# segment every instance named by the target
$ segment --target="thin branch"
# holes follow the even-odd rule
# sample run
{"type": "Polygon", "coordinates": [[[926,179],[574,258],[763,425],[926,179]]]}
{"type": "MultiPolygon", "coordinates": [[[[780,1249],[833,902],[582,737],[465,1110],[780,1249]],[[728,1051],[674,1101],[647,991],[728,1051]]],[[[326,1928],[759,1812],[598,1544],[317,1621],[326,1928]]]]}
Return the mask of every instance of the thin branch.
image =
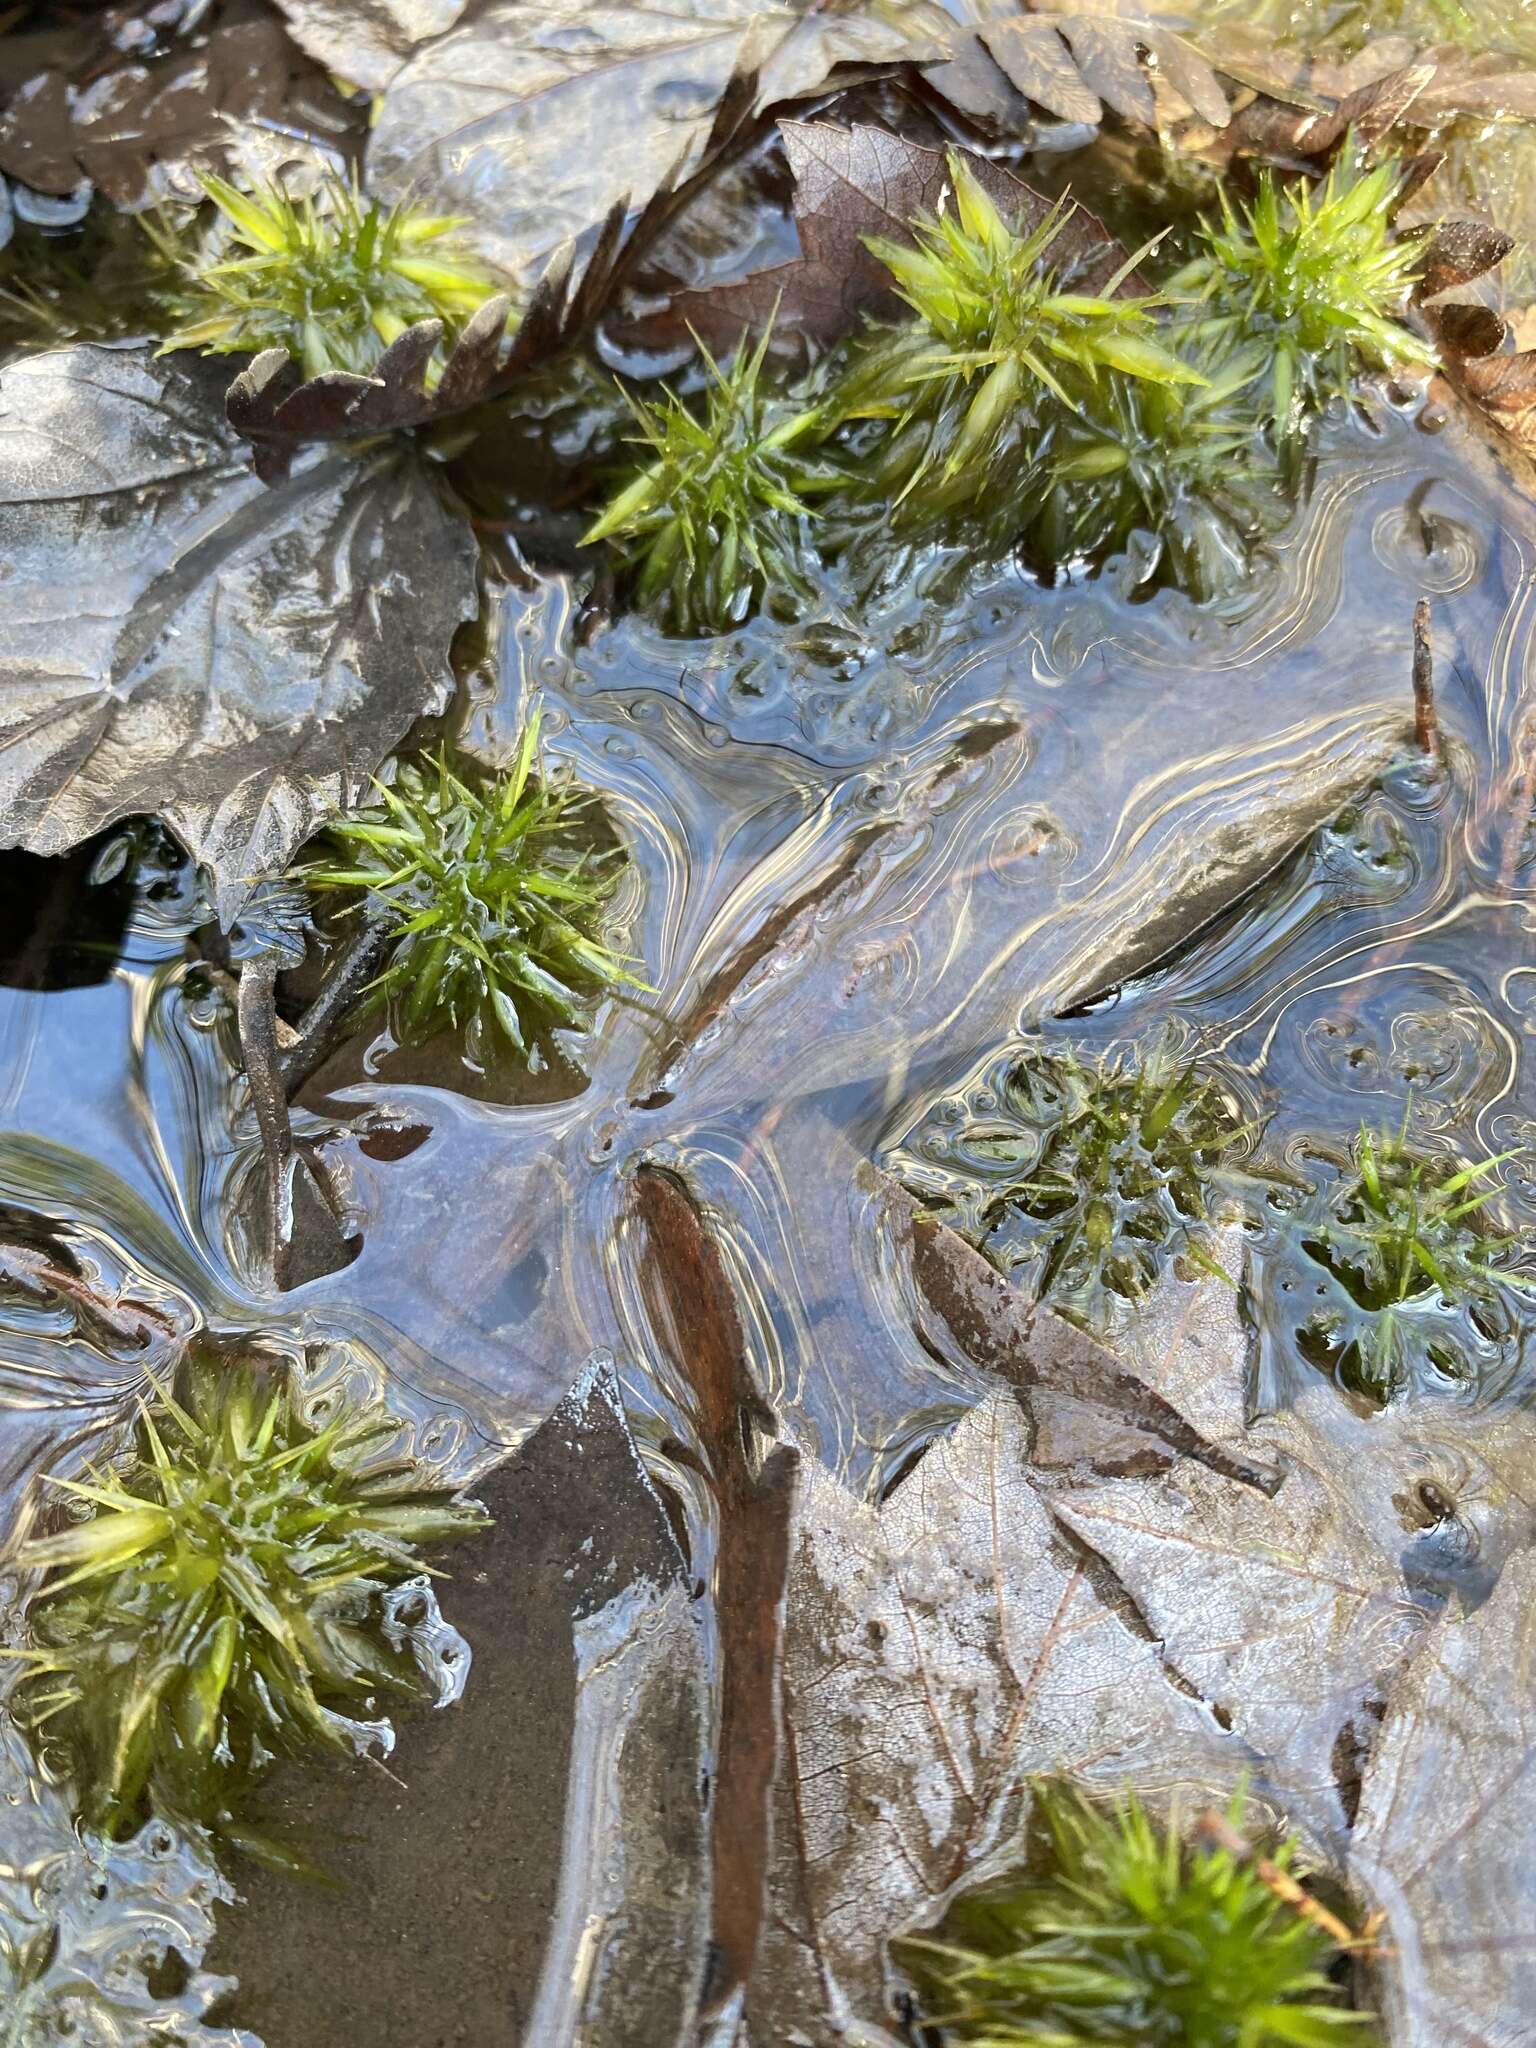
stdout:
{"type": "Polygon", "coordinates": [[[265,1221],[267,1261],[276,1287],[286,1288],[293,1233],[294,1150],[287,1098],[282,1085],[275,1005],[275,985],[281,959],[269,951],[246,961],[240,975],[237,1000],[239,1036],[265,1163],[265,1221]]]}
{"type": "Polygon", "coordinates": [[[1430,629],[1431,613],[1429,599],[1422,595],[1416,603],[1413,619],[1413,644],[1412,682],[1415,712],[1415,739],[1419,748],[1430,761],[1438,762],[1443,751],[1433,689],[1433,656],[1430,629]]]}
{"type": "Polygon", "coordinates": [[[1227,1852],[1239,1863],[1251,1866],[1256,1876],[1276,1897],[1325,1932],[1341,1949],[1356,1950],[1373,1942],[1374,1928],[1359,1934],[1307,1891],[1289,1872],[1255,1850],[1222,1813],[1209,1809],[1196,1824],[1196,1833],[1227,1852]]]}
{"type": "Polygon", "coordinates": [[[388,934],[383,923],[364,924],[333,964],[311,1006],[301,1020],[294,1037],[277,1058],[277,1077],[285,1100],[290,1099],[328,1055],[347,1016],[372,978],[387,946],[388,934]]]}

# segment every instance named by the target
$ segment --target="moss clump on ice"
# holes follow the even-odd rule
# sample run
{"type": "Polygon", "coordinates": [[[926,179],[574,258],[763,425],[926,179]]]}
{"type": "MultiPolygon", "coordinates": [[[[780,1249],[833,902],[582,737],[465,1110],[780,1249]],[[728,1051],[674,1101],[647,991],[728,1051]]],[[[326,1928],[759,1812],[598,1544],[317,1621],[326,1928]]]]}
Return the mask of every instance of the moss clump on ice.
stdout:
{"type": "Polygon", "coordinates": [[[833,418],[884,422],[861,466],[860,486],[901,524],[927,526],[972,514],[992,528],[1000,517],[1015,521],[1052,466],[1052,427],[1087,402],[1109,376],[1166,385],[1200,385],[1205,376],[1165,343],[1155,319],[1161,300],[1119,290],[1139,259],[1134,255],[1106,271],[1102,244],[1072,232],[1076,207],[1062,201],[1032,223],[1008,221],[959,151],[948,155],[953,203],[913,225],[913,245],[872,237],[868,247],[888,269],[913,318],[874,330],[854,345],[826,403],[833,418]]]}
{"type": "Polygon", "coordinates": [[[1294,1286],[1313,1303],[1295,1336],[1302,1355],[1353,1391],[1378,1400],[1414,1383],[1478,1383],[1515,1348],[1536,1278],[1519,1267],[1520,1242],[1491,1224],[1487,1206],[1500,1192],[1494,1176],[1509,1154],[1473,1161],[1417,1148],[1408,1142],[1406,1113],[1401,1126],[1377,1133],[1363,1124],[1351,1158],[1331,1175],[1322,1175],[1291,1208],[1281,1200],[1285,1237],[1307,1263],[1290,1262],[1294,1286]]]}
{"type": "Polygon", "coordinates": [[[818,408],[773,396],[763,376],[769,333],[754,351],[743,346],[725,369],[703,351],[708,380],[698,410],[670,391],[654,402],[626,393],[639,432],[632,438],[642,454],[583,537],[586,544],[608,543],[619,555],[637,601],[669,629],[683,635],[720,633],[738,624],[765,602],[805,594],[817,498],[838,482],[837,472],[818,448],[825,426],[818,408]]]}
{"type": "Polygon", "coordinates": [[[21,1546],[17,1566],[44,1574],[27,1610],[32,1645],[22,1650],[10,1705],[23,1727],[63,1748],[86,1820],[109,1833],[130,1832],[151,1811],[171,1819],[223,1825],[244,1784],[272,1757],[356,1749],[381,1699],[423,1697],[431,1691],[407,1634],[387,1618],[386,1592],[422,1572],[421,1550],[483,1527],[485,1516],[395,1448],[401,1426],[384,1408],[344,1406],[325,1423],[307,1418],[296,1387],[277,1365],[198,1352],[187,1361],[175,1389],[160,1388],[142,1405],[131,1458],[50,1484],[84,1516],[21,1546]]]}
{"type": "Polygon", "coordinates": [[[330,855],[305,871],[313,890],[367,892],[358,907],[384,921],[390,937],[389,963],[372,987],[364,1009],[387,1008],[402,1040],[412,1044],[445,1027],[464,1032],[470,1053],[479,1058],[500,1038],[521,1055],[536,1059],[551,1030],[580,1024],[588,997],[607,987],[642,985],[601,936],[622,857],[596,847],[589,824],[596,800],[573,782],[538,768],[539,714],[528,718],[511,768],[496,776],[446,757],[401,763],[393,784],[377,784],[379,803],[335,822],[325,836],[330,855]]]}
{"type": "Polygon", "coordinates": [[[1347,149],[1319,185],[1262,172],[1253,204],[1237,207],[1223,190],[1220,215],[1202,224],[1200,250],[1171,281],[1169,291],[1197,299],[1202,312],[1194,330],[1204,346],[1224,350],[1257,349],[1271,366],[1267,394],[1268,417],[1282,441],[1292,441],[1330,400],[1350,394],[1361,368],[1431,367],[1437,352],[1402,323],[1421,259],[1416,240],[1396,237],[1390,224],[1402,170],[1390,161],[1366,170],[1347,149]]]}
{"type": "Polygon", "coordinates": [[[913,1174],[914,1148],[899,1165],[916,1189],[1022,1284],[1098,1324],[1147,1292],[1167,1260],[1183,1251],[1201,1259],[1200,1238],[1210,1219],[1212,1186],[1222,1169],[1250,1149],[1256,1130],[1227,1076],[1163,1039],[1144,1051],[1133,1048],[1088,1063],[1070,1049],[1037,1042],[1010,1056],[995,1080],[968,1098],[957,1123],[922,1145],[922,1170],[913,1174]]]}
{"type": "Polygon", "coordinates": [[[1127,256],[1067,198],[1050,205],[1022,185],[987,181],[962,151],[948,152],[948,187],[936,212],[913,221],[909,240],[866,238],[907,308],[906,317],[867,325],[783,397],[766,389],[766,336],[724,371],[708,357],[704,404],[633,399],[645,461],[628,474],[585,536],[619,548],[637,601],[678,632],[721,632],[763,605],[805,597],[820,559],[845,567],[856,588],[873,584],[930,542],[982,559],[1015,552],[1046,582],[1124,560],[1134,594],[1170,585],[1204,603],[1240,587],[1259,547],[1282,526],[1294,505],[1311,424],[1334,398],[1355,396],[1368,372],[1428,368],[1435,351],[1404,323],[1419,264],[1419,242],[1392,225],[1403,176],[1395,163],[1366,167],[1349,147],[1320,181],[1262,175],[1251,205],[1229,201],[1193,229],[1194,252],[1172,275],[1157,276],[1156,240],[1127,256]]]}
{"type": "Polygon", "coordinates": [[[208,173],[200,181],[218,216],[213,241],[161,225],[153,232],[175,275],[162,300],[174,327],[162,348],[239,354],[281,347],[311,376],[338,371],[366,376],[392,342],[410,326],[437,319],[450,340],[495,290],[494,280],[457,239],[467,217],[429,214],[403,204],[385,209],[339,179],[332,179],[314,196],[295,200],[278,186],[248,192],[208,173]]]}

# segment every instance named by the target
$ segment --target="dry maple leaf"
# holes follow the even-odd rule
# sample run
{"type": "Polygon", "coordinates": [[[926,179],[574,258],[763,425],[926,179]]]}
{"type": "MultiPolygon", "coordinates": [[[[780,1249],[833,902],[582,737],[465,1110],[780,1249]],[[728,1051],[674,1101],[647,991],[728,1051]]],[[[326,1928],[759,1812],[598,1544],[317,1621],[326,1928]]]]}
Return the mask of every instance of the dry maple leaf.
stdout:
{"type": "Polygon", "coordinates": [[[1429,1632],[1394,1691],[1364,1782],[1352,1853],[1352,1875],[1389,1918],[1382,1973],[1394,2048],[1517,2048],[1531,2039],[1531,2015],[1536,2006],[1536,1718],[1532,1680],[1536,1673],[1536,1555],[1527,1550],[1512,1560],[1488,1602],[1470,1613],[1450,1612],[1429,1632]]]}
{"type": "Polygon", "coordinates": [[[878,1510],[862,1504],[819,1465],[804,1465],[787,1583],[781,1693],[784,1750],[775,1797],[769,1913],[746,2006],[753,2042],[833,2042],[847,2019],[879,2020],[885,2009],[882,1962],[886,1938],[935,1912],[954,1887],[1017,1850],[1034,1774],[1065,1769],[1110,1788],[1130,1778],[1149,1790],[1225,1787],[1252,1758],[1199,1701],[1177,1687],[1135,1619],[1103,1598],[1083,1557],[1056,1529],[1028,1474],[1029,1425],[1015,1394],[999,1391],[969,1413],[950,1436],[933,1446],[878,1510]]]}
{"type": "Polygon", "coordinates": [[[1216,68],[1188,37],[1148,8],[1100,0],[1097,4],[1014,11],[984,7],[972,9],[985,17],[953,32],[945,60],[922,67],[929,85],[972,119],[987,125],[1019,125],[1006,97],[1009,88],[1025,102],[1070,123],[1097,124],[1107,108],[1142,127],[1167,127],[1193,116],[1215,127],[1225,126],[1231,110],[1216,68]]]}

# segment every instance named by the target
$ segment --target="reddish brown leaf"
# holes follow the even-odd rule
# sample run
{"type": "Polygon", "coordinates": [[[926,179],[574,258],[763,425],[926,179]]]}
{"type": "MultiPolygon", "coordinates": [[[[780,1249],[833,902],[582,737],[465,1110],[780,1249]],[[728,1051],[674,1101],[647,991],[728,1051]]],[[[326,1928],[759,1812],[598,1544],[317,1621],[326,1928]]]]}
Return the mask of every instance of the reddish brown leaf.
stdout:
{"type": "MultiPolygon", "coordinates": [[[[731,284],[679,295],[672,310],[677,323],[690,325],[708,345],[724,348],[776,317],[776,327],[825,345],[849,330],[861,313],[890,316],[901,306],[887,271],[864,245],[867,235],[909,242],[913,218],[936,212],[950,186],[944,155],[874,127],[785,121],[780,126],[796,182],[794,209],[802,255],[731,284]]],[[[1079,208],[1056,245],[1064,262],[1076,266],[1085,286],[1105,280],[1123,259],[1123,252],[1094,217],[1079,208]]],[[[1006,217],[1027,229],[1049,212],[1050,203],[1002,167],[979,155],[967,159],[975,175],[1006,217]]]]}
{"type": "Polygon", "coordinates": [[[1460,358],[1481,358],[1493,355],[1502,347],[1508,331],[1507,325],[1502,316],[1489,307],[1472,303],[1452,302],[1428,309],[1427,316],[1438,343],[1445,355],[1460,358]]]}
{"type": "Polygon", "coordinates": [[[1463,373],[1466,387],[1482,406],[1497,414],[1524,415],[1536,407],[1536,350],[1527,350],[1514,354],[1488,358],[1467,364],[1463,373]]]}

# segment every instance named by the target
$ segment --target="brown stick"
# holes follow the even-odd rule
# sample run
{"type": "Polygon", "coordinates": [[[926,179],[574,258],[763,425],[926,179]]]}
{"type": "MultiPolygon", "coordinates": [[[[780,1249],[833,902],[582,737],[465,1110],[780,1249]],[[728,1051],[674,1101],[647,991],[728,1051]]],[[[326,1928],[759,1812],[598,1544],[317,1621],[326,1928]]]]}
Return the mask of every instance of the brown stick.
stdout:
{"type": "Polygon", "coordinates": [[[292,1237],[294,1149],[287,1100],[281,1080],[275,1006],[275,982],[280,963],[276,954],[264,953],[244,962],[236,994],[239,1036],[266,1168],[265,1203],[266,1251],[274,1283],[280,1290],[286,1286],[292,1237]]]}
{"type": "Polygon", "coordinates": [[[657,1167],[642,1166],[634,1176],[632,1215],[640,1227],[641,1276],[658,1343],[677,1368],[691,1397],[692,1419],[719,1514],[714,1586],[721,1655],[720,1709],[711,1821],[713,1953],[705,2006],[717,2011],[750,1975],[764,1911],[769,1839],[769,1805],[778,1753],[779,1653],[797,1458],[793,1448],[778,1444],[759,1457],[748,1449],[753,1421],[766,1433],[770,1419],[752,1381],[734,1291],[718,1247],[683,1183],[657,1167]]]}
{"type": "Polygon", "coordinates": [[[1202,1815],[1196,1826],[1196,1833],[1228,1852],[1237,1861],[1251,1866],[1262,1883],[1302,1918],[1312,1921],[1342,1949],[1357,1949],[1371,1942],[1370,1934],[1361,1935],[1310,1894],[1292,1875],[1268,1858],[1256,1852],[1224,1815],[1213,1809],[1202,1815]]]}
{"type": "Polygon", "coordinates": [[[300,1021],[294,1038],[279,1055],[277,1072],[285,1097],[291,1098],[328,1055],[353,1007],[368,985],[383,956],[389,937],[383,922],[362,925],[347,948],[335,958],[318,993],[300,1021]]]}
{"type": "Polygon", "coordinates": [[[1413,619],[1413,644],[1412,682],[1415,711],[1415,737],[1418,747],[1430,760],[1438,762],[1441,758],[1442,746],[1433,690],[1433,657],[1430,630],[1431,610],[1428,598],[1422,595],[1416,603],[1413,619]]]}

